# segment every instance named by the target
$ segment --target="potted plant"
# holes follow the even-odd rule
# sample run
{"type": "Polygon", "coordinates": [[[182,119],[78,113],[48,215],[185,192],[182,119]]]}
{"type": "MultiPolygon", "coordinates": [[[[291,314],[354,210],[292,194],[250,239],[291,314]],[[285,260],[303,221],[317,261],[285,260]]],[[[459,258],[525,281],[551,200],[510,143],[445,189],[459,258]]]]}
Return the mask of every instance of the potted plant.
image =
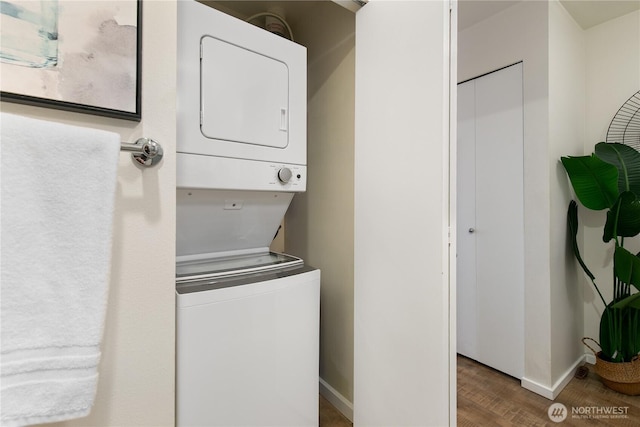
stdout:
{"type": "Polygon", "coordinates": [[[578,221],[578,204],[572,200],[569,205],[568,218],[571,240],[575,257],[595,288],[605,307],[600,319],[599,342],[601,351],[597,352],[590,347],[596,356],[596,372],[608,387],[626,394],[636,395],[640,394],[640,284],[640,254],[634,254],[625,248],[625,243],[640,233],[640,153],[629,145],[600,142],[595,147],[595,152],[590,156],[562,157],[561,161],[568,175],[575,193],[581,204],[591,210],[607,210],[603,233],[603,242],[614,242],[613,261],[613,294],[611,300],[607,302],[599,289],[594,276],[584,263],[577,244],[578,221]]]}

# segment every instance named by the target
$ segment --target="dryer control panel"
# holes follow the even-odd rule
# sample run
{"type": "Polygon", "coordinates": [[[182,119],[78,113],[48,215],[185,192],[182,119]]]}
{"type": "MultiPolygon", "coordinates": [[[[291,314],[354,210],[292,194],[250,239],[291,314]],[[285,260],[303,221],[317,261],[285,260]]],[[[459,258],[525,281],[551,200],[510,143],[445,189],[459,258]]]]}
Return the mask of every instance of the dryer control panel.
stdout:
{"type": "Polygon", "coordinates": [[[234,159],[209,156],[199,156],[180,153],[176,154],[176,186],[180,188],[247,190],[280,191],[293,192],[306,192],[307,172],[306,166],[286,163],[252,161],[244,159],[234,159]]]}

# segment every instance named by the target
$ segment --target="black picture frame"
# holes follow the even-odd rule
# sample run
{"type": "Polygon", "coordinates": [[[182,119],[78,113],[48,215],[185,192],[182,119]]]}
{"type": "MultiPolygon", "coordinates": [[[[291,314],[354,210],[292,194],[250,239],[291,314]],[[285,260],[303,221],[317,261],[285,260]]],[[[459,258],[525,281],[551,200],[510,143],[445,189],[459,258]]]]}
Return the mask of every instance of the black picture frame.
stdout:
{"type": "MultiPolygon", "coordinates": [[[[10,102],[28,105],[82,113],[133,121],[140,121],[142,117],[141,104],[142,58],[142,0],[130,0],[136,2],[136,14],[135,18],[136,26],[135,82],[135,110],[128,111],[115,108],[109,108],[99,105],[92,105],[80,103],[62,99],[53,99],[42,96],[35,96],[9,91],[2,87],[2,80],[0,80],[0,100],[10,102]]],[[[64,0],[59,2],[64,5],[64,0]]],[[[2,66],[10,65],[2,63],[2,66]]],[[[95,7],[99,7],[98,3],[95,7]]]]}

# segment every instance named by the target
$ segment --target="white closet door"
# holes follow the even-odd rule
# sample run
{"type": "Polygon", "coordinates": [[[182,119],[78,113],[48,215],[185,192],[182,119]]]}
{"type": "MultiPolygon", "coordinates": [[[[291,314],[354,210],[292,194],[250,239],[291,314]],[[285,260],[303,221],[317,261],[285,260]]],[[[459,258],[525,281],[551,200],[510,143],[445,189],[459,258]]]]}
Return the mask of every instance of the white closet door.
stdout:
{"type": "Polygon", "coordinates": [[[477,335],[476,320],[477,316],[476,276],[476,240],[474,234],[476,205],[475,200],[476,149],[475,118],[475,80],[458,85],[457,126],[458,149],[457,154],[457,170],[459,175],[457,182],[457,216],[458,220],[457,261],[457,281],[458,285],[457,298],[457,347],[458,353],[477,360],[477,335]]]}
{"type": "MultiPolygon", "coordinates": [[[[522,378],[524,370],[524,251],[523,168],[523,123],[522,64],[517,64],[466,83],[473,88],[473,108],[475,112],[473,120],[460,120],[459,135],[468,136],[458,140],[459,165],[458,198],[459,213],[458,228],[459,232],[458,279],[458,329],[463,332],[458,342],[461,352],[468,348],[468,356],[517,378],[522,378]],[[475,156],[475,162],[469,159],[475,156]]],[[[471,111],[470,98],[459,100],[458,109],[465,113],[471,111]]],[[[460,92],[472,92],[464,87],[460,92]]]]}

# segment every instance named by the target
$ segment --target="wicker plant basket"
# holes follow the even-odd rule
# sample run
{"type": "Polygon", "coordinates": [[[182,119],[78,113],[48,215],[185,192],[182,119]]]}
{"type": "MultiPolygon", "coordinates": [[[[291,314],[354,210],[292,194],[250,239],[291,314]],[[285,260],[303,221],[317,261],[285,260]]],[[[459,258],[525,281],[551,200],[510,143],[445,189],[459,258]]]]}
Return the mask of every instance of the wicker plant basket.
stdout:
{"type": "Polygon", "coordinates": [[[600,377],[603,383],[611,389],[624,394],[633,396],[640,395],[640,359],[637,355],[631,362],[617,363],[609,362],[601,358],[601,352],[596,352],[585,340],[590,340],[599,345],[599,343],[591,338],[585,337],[582,340],[583,344],[589,348],[594,354],[596,358],[595,371],[600,377]]]}

